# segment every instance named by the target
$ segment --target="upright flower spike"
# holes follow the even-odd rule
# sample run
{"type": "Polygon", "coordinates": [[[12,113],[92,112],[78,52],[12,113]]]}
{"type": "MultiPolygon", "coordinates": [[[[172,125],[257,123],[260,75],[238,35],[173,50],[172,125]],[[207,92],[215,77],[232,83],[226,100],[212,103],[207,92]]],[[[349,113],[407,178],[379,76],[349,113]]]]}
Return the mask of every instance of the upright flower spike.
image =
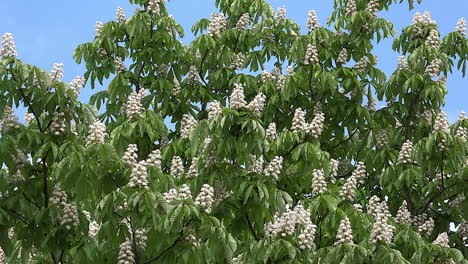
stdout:
{"type": "Polygon", "coordinates": [[[147,160],[146,158],[145,164],[146,166],[150,166],[155,167],[161,169],[161,158],[162,160],[161,151],[158,149],[156,149],[149,154],[147,160]]]}
{"type": "Polygon", "coordinates": [[[313,246],[313,242],[315,238],[315,235],[317,226],[311,223],[307,223],[299,235],[298,238],[299,245],[300,249],[311,249],[313,246]]]}
{"type": "Polygon", "coordinates": [[[277,81],[276,88],[279,90],[283,89],[284,85],[285,87],[286,80],[286,76],[284,75],[280,75],[277,77],[277,81]]]}
{"type": "Polygon", "coordinates": [[[262,82],[264,82],[273,81],[275,78],[275,76],[271,73],[265,70],[263,70],[260,74],[260,75],[262,82]]]}
{"type": "Polygon", "coordinates": [[[138,148],[136,144],[129,144],[122,158],[123,162],[123,163],[132,168],[133,166],[134,168],[137,164],[138,154],[137,155],[138,149],[138,148]]]}
{"type": "Polygon", "coordinates": [[[185,172],[184,165],[182,159],[178,156],[174,156],[171,161],[170,175],[174,177],[177,177],[181,175],[185,172]]]}
{"type": "Polygon", "coordinates": [[[235,59],[235,60],[232,65],[232,68],[236,69],[234,70],[239,70],[239,71],[244,69],[245,59],[246,58],[244,54],[242,53],[238,53],[235,59]]]}
{"type": "Polygon", "coordinates": [[[260,117],[262,113],[266,103],[266,96],[261,92],[260,91],[254,98],[247,106],[247,110],[248,109],[256,115],[260,117]]]}
{"type": "Polygon", "coordinates": [[[266,130],[266,138],[271,141],[274,141],[276,138],[276,123],[272,122],[272,124],[271,122],[266,130]]]}
{"type": "Polygon", "coordinates": [[[214,188],[208,184],[204,184],[201,189],[199,194],[198,195],[195,200],[195,205],[200,206],[202,210],[203,210],[208,213],[211,213],[213,201],[214,201],[214,188]]]}
{"type": "Polygon", "coordinates": [[[222,110],[222,107],[219,101],[213,101],[209,103],[210,108],[208,114],[208,120],[212,120],[214,119],[221,114],[222,110]]]}
{"type": "Polygon", "coordinates": [[[261,157],[257,159],[251,164],[248,171],[251,173],[261,174],[263,171],[264,170],[263,167],[264,162],[262,157],[261,157]]]}
{"type": "Polygon", "coordinates": [[[313,31],[315,29],[320,27],[319,21],[315,10],[309,10],[308,13],[308,17],[306,25],[309,30],[309,31],[313,31]]]}
{"type": "Polygon", "coordinates": [[[442,246],[443,247],[449,247],[449,240],[448,236],[446,232],[442,232],[444,233],[440,233],[437,238],[433,241],[433,244],[442,246]]]}
{"type": "Polygon", "coordinates": [[[20,127],[20,122],[19,124],[18,118],[14,112],[14,110],[9,106],[5,106],[4,110],[4,114],[2,119],[0,121],[0,128],[3,133],[7,132],[11,129],[20,127]]]}
{"type": "Polygon", "coordinates": [[[275,15],[275,19],[279,20],[284,19],[286,19],[287,15],[286,17],[286,8],[283,6],[278,8],[276,13],[275,15]]]}
{"type": "Polygon", "coordinates": [[[435,120],[433,129],[433,133],[435,133],[438,131],[447,132],[445,133],[450,133],[450,124],[447,118],[447,114],[445,112],[441,111],[437,116],[435,120]]]}
{"type": "Polygon", "coordinates": [[[391,242],[393,238],[393,233],[396,228],[388,223],[388,208],[385,202],[381,202],[378,206],[376,210],[375,221],[373,225],[369,240],[370,242],[374,244],[380,241],[387,243],[391,242]]]}
{"type": "Polygon", "coordinates": [[[319,138],[322,132],[323,128],[323,123],[325,119],[325,118],[324,114],[322,112],[318,112],[314,117],[310,125],[308,125],[307,129],[306,129],[309,134],[316,138],[319,138]]]}
{"type": "Polygon", "coordinates": [[[54,63],[53,67],[50,72],[51,80],[54,81],[59,81],[63,78],[64,74],[64,72],[63,68],[64,64],[62,63],[54,63]]]}
{"type": "Polygon", "coordinates": [[[128,182],[128,186],[131,187],[135,187],[145,189],[149,189],[148,186],[148,180],[147,169],[145,166],[145,162],[141,160],[136,166],[132,168],[132,171],[130,177],[130,181],[128,182]]]}
{"type": "Polygon", "coordinates": [[[55,184],[54,188],[49,200],[51,204],[54,204],[60,207],[64,207],[67,203],[68,196],[67,195],[61,188],[59,184],[55,184]]]}
{"type": "Polygon", "coordinates": [[[295,111],[294,116],[292,122],[291,130],[295,133],[299,133],[300,131],[304,131],[306,130],[308,126],[306,122],[305,121],[305,112],[301,109],[303,108],[297,108],[295,111]]]}
{"type": "Polygon", "coordinates": [[[196,67],[197,66],[191,65],[189,69],[188,80],[188,81],[190,84],[194,84],[198,83],[199,79],[199,73],[196,67]]]}
{"type": "Polygon", "coordinates": [[[160,16],[160,0],[149,0],[147,9],[154,15],[156,16],[160,16]]]}
{"type": "Polygon", "coordinates": [[[230,108],[237,109],[243,107],[245,107],[246,104],[244,92],[244,87],[242,84],[236,83],[234,84],[234,88],[229,99],[230,107],[230,108]]]}
{"type": "Polygon", "coordinates": [[[180,93],[181,89],[181,87],[180,83],[176,77],[174,77],[173,82],[173,89],[172,93],[175,97],[176,96],[180,93]]]}
{"type": "Polygon", "coordinates": [[[443,62],[439,59],[434,59],[429,65],[426,69],[425,72],[426,73],[432,78],[438,76],[440,73],[440,67],[442,63],[443,62]]]}
{"type": "Polygon", "coordinates": [[[336,241],[333,245],[338,245],[346,243],[348,243],[352,244],[353,242],[353,234],[350,221],[348,217],[344,218],[346,219],[341,220],[338,228],[336,237],[336,241]]]}
{"type": "Polygon", "coordinates": [[[130,240],[126,240],[125,242],[120,245],[120,247],[118,255],[117,264],[135,264],[135,259],[134,253],[132,247],[132,243],[130,240]]]}
{"type": "Polygon", "coordinates": [[[181,130],[180,135],[181,133],[181,138],[189,138],[191,131],[193,128],[198,122],[193,116],[186,114],[184,114],[182,118],[181,125],[181,130]]]}
{"type": "Polygon", "coordinates": [[[95,37],[97,38],[101,36],[103,27],[104,25],[102,21],[97,21],[95,25],[95,37]]]}
{"type": "Polygon", "coordinates": [[[424,43],[430,46],[434,49],[437,50],[439,46],[439,32],[436,30],[434,29],[430,31],[430,34],[424,43]]]}
{"type": "Polygon", "coordinates": [[[353,68],[358,70],[360,73],[364,73],[366,71],[369,64],[369,59],[366,57],[362,57],[356,64],[353,68]]]}
{"type": "Polygon", "coordinates": [[[126,16],[124,11],[123,8],[119,7],[118,6],[116,13],[116,20],[118,23],[122,23],[126,21],[126,16]]]}
{"type": "Polygon", "coordinates": [[[407,140],[402,146],[401,151],[400,149],[399,155],[397,161],[398,164],[408,164],[413,162],[413,157],[412,159],[411,153],[413,149],[413,143],[409,140],[407,140]]]}
{"type": "Polygon", "coordinates": [[[400,56],[399,55],[398,60],[397,69],[400,70],[408,70],[410,69],[407,61],[404,55],[400,56]]]}
{"type": "Polygon", "coordinates": [[[304,62],[305,66],[306,65],[317,63],[319,62],[318,57],[318,51],[315,45],[312,44],[308,44],[306,51],[304,62]]]}
{"type": "Polygon", "coordinates": [[[388,147],[389,145],[389,140],[388,133],[386,129],[382,129],[377,133],[376,138],[376,146],[380,149],[384,149],[388,147]]]}
{"type": "Polygon", "coordinates": [[[431,217],[423,222],[418,227],[418,232],[422,233],[431,234],[435,225],[435,223],[433,219],[431,217]]]}
{"type": "Polygon", "coordinates": [[[348,53],[346,48],[343,48],[340,52],[337,59],[337,63],[342,64],[343,64],[347,63],[348,59],[348,53]]]}
{"type": "Polygon", "coordinates": [[[78,96],[82,88],[84,88],[86,81],[86,79],[84,78],[79,77],[81,76],[76,76],[69,84],[69,86],[75,93],[78,96]]]}
{"type": "Polygon", "coordinates": [[[213,13],[211,15],[210,23],[208,29],[208,35],[212,37],[220,37],[223,30],[226,28],[227,24],[226,17],[225,19],[224,14],[220,13],[221,14],[213,13]]]}
{"type": "Polygon", "coordinates": [[[314,169],[313,173],[312,184],[312,194],[315,195],[319,195],[327,191],[327,184],[325,180],[324,173],[323,169],[317,170],[318,169],[314,169]]]}
{"type": "Polygon", "coordinates": [[[278,180],[278,178],[281,172],[283,165],[283,161],[284,161],[283,157],[279,156],[275,156],[273,160],[269,163],[267,167],[265,168],[264,173],[267,176],[271,176],[274,180],[278,180]]]}
{"type": "Polygon", "coordinates": [[[194,178],[199,176],[199,172],[197,164],[197,160],[195,157],[192,161],[188,171],[187,176],[189,178],[194,178]]]}
{"type": "Polygon", "coordinates": [[[239,19],[236,25],[236,28],[241,31],[242,31],[246,30],[250,23],[250,14],[248,13],[244,13],[239,19]]]}
{"type": "Polygon", "coordinates": [[[131,121],[142,115],[144,108],[141,102],[142,98],[146,96],[146,92],[144,89],[140,89],[140,91],[139,92],[133,91],[130,95],[124,107],[125,114],[130,121],[131,121]]]}
{"type": "Polygon", "coordinates": [[[407,207],[407,202],[405,201],[403,201],[397,212],[397,214],[395,218],[395,221],[401,224],[411,225],[412,221],[411,214],[407,207]]]}
{"type": "Polygon", "coordinates": [[[61,216],[61,220],[60,224],[68,230],[69,230],[73,227],[77,227],[79,223],[78,212],[77,208],[74,204],[66,203],[63,210],[63,215],[61,216]]]}
{"type": "Polygon", "coordinates": [[[377,0],[370,0],[365,10],[366,11],[373,13],[378,12],[380,10],[379,7],[379,1],[377,0]]]}
{"type": "Polygon", "coordinates": [[[65,116],[64,112],[55,112],[53,115],[50,127],[50,130],[52,134],[57,136],[65,133],[66,131],[66,126],[64,122],[65,120],[65,116]]]}
{"type": "Polygon", "coordinates": [[[357,12],[357,8],[356,1],[354,0],[348,0],[346,4],[345,12],[346,16],[351,16],[355,13],[357,12]]]}
{"type": "Polygon", "coordinates": [[[105,138],[107,135],[106,130],[106,126],[100,120],[96,120],[90,127],[88,137],[86,138],[85,145],[88,146],[94,144],[104,144],[105,138]]]}
{"type": "Polygon", "coordinates": [[[466,37],[467,33],[467,25],[466,21],[464,17],[462,17],[457,21],[457,25],[455,29],[455,31],[460,33],[462,36],[466,37]]]}
{"type": "Polygon", "coordinates": [[[8,57],[6,56],[13,57],[17,57],[17,53],[15,44],[13,36],[11,33],[6,33],[2,36],[2,40],[1,43],[2,47],[0,49],[0,57],[8,57]]]}

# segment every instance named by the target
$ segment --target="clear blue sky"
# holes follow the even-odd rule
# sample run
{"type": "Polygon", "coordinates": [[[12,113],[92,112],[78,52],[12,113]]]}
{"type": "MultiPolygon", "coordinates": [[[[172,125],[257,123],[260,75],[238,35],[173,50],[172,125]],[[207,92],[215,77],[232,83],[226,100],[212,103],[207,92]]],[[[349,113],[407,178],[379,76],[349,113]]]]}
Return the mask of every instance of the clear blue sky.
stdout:
{"type": "MultiPolygon", "coordinates": [[[[2,1],[2,16],[0,20],[0,34],[11,32],[15,39],[19,58],[27,63],[49,70],[55,62],[63,62],[65,71],[64,81],[68,82],[77,75],[83,76],[85,69],[84,65],[77,65],[72,58],[72,52],[79,44],[91,41],[94,35],[94,26],[97,19],[106,22],[114,19],[117,6],[123,7],[128,17],[133,14],[135,7],[129,4],[127,0],[81,0],[77,1],[51,0],[40,1],[34,0],[2,1]]],[[[390,7],[391,14],[385,11],[379,12],[379,16],[390,20],[394,25],[399,33],[402,27],[411,23],[412,17],[415,12],[429,10],[432,14],[432,19],[436,20],[443,36],[453,31],[459,18],[464,17],[468,19],[468,0],[423,0],[422,4],[416,5],[415,9],[409,11],[407,3],[390,7]]],[[[193,23],[202,18],[208,18],[211,12],[216,11],[213,0],[173,0],[167,4],[169,11],[184,28],[186,33],[183,42],[187,44],[193,39],[190,29],[193,23]]],[[[326,19],[332,11],[333,0],[268,0],[275,9],[283,5],[287,7],[287,16],[294,19],[304,29],[308,10],[317,10],[321,25],[326,25],[326,19]]],[[[461,73],[455,72],[449,78],[447,85],[449,91],[445,108],[450,120],[454,121],[459,111],[464,110],[468,112],[468,78],[462,79],[461,73]]],[[[391,40],[387,40],[378,44],[374,52],[379,58],[379,67],[385,71],[388,77],[395,68],[398,54],[391,50],[391,40]]],[[[88,102],[89,96],[95,92],[86,87],[80,95],[83,102],[88,102]]],[[[22,114],[21,109],[18,113],[22,121],[22,114]]]]}

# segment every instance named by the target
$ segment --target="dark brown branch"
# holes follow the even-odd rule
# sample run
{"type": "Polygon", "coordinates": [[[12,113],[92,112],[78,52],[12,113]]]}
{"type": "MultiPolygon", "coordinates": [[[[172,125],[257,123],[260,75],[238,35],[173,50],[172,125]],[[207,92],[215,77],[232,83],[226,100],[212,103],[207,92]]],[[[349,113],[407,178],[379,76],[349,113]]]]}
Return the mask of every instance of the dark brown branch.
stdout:
{"type": "Polygon", "coordinates": [[[425,211],[434,200],[444,193],[444,191],[445,191],[457,185],[458,184],[457,182],[445,188],[443,188],[436,193],[430,198],[428,200],[423,206],[419,207],[416,211],[417,211],[421,213],[425,211]]]}
{"type": "Polygon", "coordinates": [[[352,135],[350,135],[344,140],[334,146],[328,150],[326,151],[329,152],[333,150],[339,146],[343,144],[349,140],[357,133],[358,129],[357,129],[350,134],[352,135]]]}
{"type": "Polygon", "coordinates": [[[147,264],[157,260],[161,257],[167,252],[176,246],[178,242],[182,241],[182,234],[180,234],[178,238],[167,248],[164,250],[158,255],[143,263],[146,264],[147,264]]]}
{"type": "Polygon", "coordinates": [[[259,241],[259,238],[254,229],[252,222],[251,222],[249,217],[247,213],[246,218],[246,220],[248,224],[250,230],[256,241],[259,241]]]}
{"type": "Polygon", "coordinates": [[[14,210],[10,209],[6,209],[10,212],[14,214],[23,222],[27,225],[29,225],[29,223],[24,216],[23,216],[14,210]]]}

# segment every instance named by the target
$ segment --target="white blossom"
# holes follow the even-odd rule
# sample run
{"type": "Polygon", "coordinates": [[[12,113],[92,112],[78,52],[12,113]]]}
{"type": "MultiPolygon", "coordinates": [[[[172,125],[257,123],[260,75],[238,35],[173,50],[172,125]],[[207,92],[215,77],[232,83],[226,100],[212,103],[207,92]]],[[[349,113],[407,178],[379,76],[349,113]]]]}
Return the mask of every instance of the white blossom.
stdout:
{"type": "Polygon", "coordinates": [[[327,191],[327,184],[325,180],[324,173],[323,169],[317,170],[319,169],[315,169],[313,170],[312,187],[312,194],[315,195],[319,195],[327,191]]]}
{"type": "Polygon", "coordinates": [[[335,183],[336,179],[336,178],[338,175],[338,168],[339,164],[338,160],[332,159],[330,161],[331,165],[331,169],[329,177],[330,182],[335,183]]]}
{"type": "Polygon", "coordinates": [[[201,189],[199,194],[198,195],[195,200],[195,205],[200,206],[202,210],[203,210],[208,213],[211,213],[213,201],[214,201],[214,188],[208,184],[204,184],[201,189]]]}
{"type": "Polygon", "coordinates": [[[92,237],[96,237],[100,230],[101,226],[101,225],[94,220],[91,220],[88,227],[88,236],[92,237]]]}
{"type": "Polygon", "coordinates": [[[434,229],[435,224],[434,220],[431,218],[430,218],[426,220],[419,226],[418,227],[418,231],[421,233],[426,233],[428,234],[432,233],[433,227],[434,229]]]}
{"type": "Polygon", "coordinates": [[[242,31],[246,30],[250,23],[250,14],[248,13],[244,13],[239,19],[235,27],[239,30],[242,31]]]}
{"type": "Polygon", "coordinates": [[[210,106],[208,116],[208,120],[212,120],[214,119],[221,114],[222,110],[222,106],[221,106],[220,102],[215,100],[209,103],[210,106]]]}
{"type": "Polygon", "coordinates": [[[129,120],[133,120],[138,117],[143,113],[144,109],[144,108],[141,102],[142,98],[146,96],[147,94],[145,89],[140,88],[138,92],[137,91],[133,91],[130,95],[128,99],[128,100],[124,106],[125,112],[125,114],[129,120]]]}
{"type": "Polygon", "coordinates": [[[306,51],[304,62],[305,66],[306,65],[317,63],[319,62],[318,57],[318,51],[315,45],[312,44],[308,44],[306,51]]]}
{"type": "Polygon", "coordinates": [[[116,69],[117,73],[124,73],[122,72],[126,71],[126,67],[122,59],[123,58],[117,57],[115,57],[114,61],[115,67],[115,71],[116,69]]]}
{"type": "Polygon", "coordinates": [[[305,131],[308,127],[308,126],[305,120],[305,112],[301,109],[303,108],[297,108],[294,113],[294,116],[292,122],[291,130],[296,133],[298,133],[301,131],[305,131]]]}
{"type": "Polygon", "coordinates": [[[33,114],[29,112],[25,112],[24,115],[24,120],[26,125],[30,125],[28,124],[34,119],[34,115],[33,114]]]}
{"type": "Polygon", "coordinates": [[[435,77],[439,75],[440,73],[440,67],[442,63],[443,62],[439,59],[434,59],[434,61],[433,59],[427,68],[426,67],[425,73],[426,73],[431,77],[435,77]]]}
{"type": "Polygon", "coordinates": [[[379,1],[377,0],[370,0],[367,5],[366,9],[364,10],[372,13],[379,11],[379,1]]]}
{"type": "Polygon", "coordinates": [[[134,253],[132,247],[132,243],[130,240],[126,240],[125,242],[120,245],[117,262],[117,264],[135,264],[134,253]]]}
{"type": "Polygon", "coordinates": [[[397,69],[400,70],[409,70],[409,66],[407,61],[404,55],[400,56],[399,55],[398,60],[397,69]]]}
{"type": "Polygon", "coordinates": [[[342,64],[343,64],[347,63],[348,59],[348,53],[346,48],[343,48],[340,52],[337,59],[337,63],[342,64]]]}
{"type": "Polygon", "coordinates": [[[122,158],[123,163],[132,168],[136,166],[137,165],[138,153],[137,155],[138,149],[138,148],[136,144],[129,144],[122,158]]]}
{"type": "Polygon", "coordinates": [[[116,20],[118,23],[122,23],[125,22],[126,18],[126,16],[123,9],[124,8],[118,7],[116,13],[116,20]]]}
{"type": "Polygon", "coordinates": [[[216,13],[212,13],[211,16],[210,23],[208,29],[208,35],[212,37],[220,37],[221,34],[224,29],[226,28],[227,24],[226,19],[222,13],[218,14],[216,13]]]}
{"type": "Polygon", "coordinates": [[[422,16],[423,23],[426,25],[435,24],[436,24],[436,21],[434,20],[432,20],[431,15],[429,11],[424,11],[423,15],[422,16]]]}
{"type": "Polygon", "coordinates": [[[60,224],[66,228],[68,230],[69,230],[73,227],[77,227],[79,223],[78,212],[77,207],[74,205],[69,203],[65,203],[63,211],[63,215],[61,215],[61,220],[60,224]]]}
{"type": "Polygon", "coordinates": [[[146,247],[147,235],[147,230],[143,228],[138,228],[140,229],[135,230],[135,240],[138,247],[143,249],[146,247]]]}
{"type": "Polygon", "coordinates": [[[365,72],[367,68],[369,63],[369,59],[366,57],[362,57],[356,64],[353,68],[358,70],[359,72],[363,73],[365,72]]]}
{"type": "Polygon", "coordinates": [[[382,129],[377,133],[376,138],[376,144],[379,149],[383,149],[388,147],[389,145],[389,138],[388,133],[386,129],[382,129]]]}
{"type": "Polygon", "coordinates": [[[340,198],[352,201],[354,200],[355,191],[356,191],[358,183],[363,183],[366,175],[366,168],[363,162],[358,162],[358,163],[356,168],[343,186],[340,190],[339,195],[340,198]]]}
{"type": "Polygon", "coordinates": [[[433,241],[433,244],[442,246],[443,247],[450,247],[449,245],[449,241],[448,234],[445,232],[441,233],[440,233],[437,238],[433,241]]]}
{"type": "Polygon", "coordinates": [[[84,88],[86,81],[86,79],[84,78],[79,77],[81,76],[76,76],[69,84],[69,86],[75,93],[77,95],[79,94],[82,88],[84,88]]]}
{"type": "Polygon", "coordinates": [[[300,233],[298,236],[299,244],[299,248],[302,249],[311,249],[313,246],[313,242],[315,238],[315,235],[317,226],[311,223],[312,222],[305,224],[305,226],[300,233]]]}
{"type": "Polygon", "coordinates": [[[160,16],[160,0],[149,0],[147,9],[154,15],[156,16],[160,16]]]}
{"type": "Polygon", "coordinates": [[[260,74],[260,75],[262,82],[264,82],[273,81],[275,78],[275,76],[271,73],[265,70],[263,70],[260,74]]]}
{"type": "Polygon", "coordinates": [[[290,65],[288,65],[287,70],[287,75],[290,76],[294,74],[294,67],[290,65]]]}
{"type": "Polygon", "coordinates": [[[95,25],[95,37],[97,38],[101,36],[103,28],[104,25],[102,21],[97,21],[95,25]]]}
{"type": "Polygon", "coordinates": [[[181,137],[182,138],[189,138],[190,134],[192,130],[197,124],[198,123],[196,119],[192,116],[187,114],[184,114],[182,118],[180,131],[181,137]]]}
{"type": "Polygon", "coordinates": [[[345,12],[346,16],[352,16],[353,14],[357,12],[357,10],[356,1],[354,0],[348,0],[346,5],[345,12]]]}
{"type": "Polygon", "coordinates": [[[256,159],[249,168],[249,172],[253,173],[260,174],[263,172],[263,166],[264,162],[262,157],[256,159]]]}
{"type": "Polygon", "coordinates": [[[315,10],[309,10],[308,13],[308,17],[306,25],[310,32],[311,31],[312,31],[320,26],[317,15],[315,10]]]}
{"type": "Polygon", "coordinates": [[[318,112],[314,117],[311,123],[307,127],[306,131],[314,137],[317,138],[319,138],[322,132],[323,128],[323,123],[325,119],[325,117],[323,113],[322,112],[318,112]]]}
{"type": "Polygon", "coordinates": [[[282,75],[280,75],[277,77],[277,81],[276,88],[279,90],[281,90],[284,86],[286,82],[286,76],[282,75]]]}
{"type": "Polygon", "coordinates": [[[188,80],[189,83],[192,84],[196,84],[198,82],[199,74],[198,70],[197,70],[196,66],[192,65],[191,65],[189,69],[188,80]]]}
{"type": "Polygon", "coordinates": [[[266,138],[271,141],[274,141],[276,138],[276,123],[272,122],[272,124],[271,122],[266,130],[266,138]]]}
{"type": "Polygon", "coordinates": [[[173,201],[178,200],[178,193],[177,189],[173,188],[162,194],[167,204],[173,201]]]}
{"type": "Polygon", "coordinates": [[[106,135],[107,136],[105,123],[103,123],[99,120],[95,120],[95,122],[91,125],[89,129],[89,133],[86,139],[85,144],[87,146],[94,144],[104,144],[105,140],[106,135]]]}
{"type": "Polygon", "coordinates": [[[439,46],[439,33],[436,29],[432,29],[434,30],[431,30],[429,35],[425,42],[425,44],[430,46],[434,49],[437,50],[439,46]]]}
{"type": "Polygon", "coordinates": [[[413,143],[409,140],[407,140],[402,146],[401,151],[400,149],[399,155],[397,161],[398,164],[405,164],[412,163],[413,161],[413,159],[411,153],[413,149],[413,143]]]}
{"type": "Polygon", "coordinates": [[[192,178],[197,177],[199,176],[199,172],[197,164],[197,159],[195,158],[191,160],[193,161],[192,162],[189,168],[187,175],[188,178],[192,178]]]}
{"type": "Polygon", "coordinates": [[[158,149],[154,150],[148,155],[148,156],[145,162],[145,165],[155,167],[161,169],[161,158],[162,160],[161,151],[158,149]]]}
{"type": "Polygon", "coordinates": [[[50,72],[51,80],[54,81],[60,81],[61,77],[62,79],[64,75],[64,71],[63,68],[64,64],[62,63],[54,63],[52,68],[50,72]]]}
{"type": "Polygon", "coordinates": [[[370,242],[375,244],[378,241],[389,243],[393,240],[393,234],[395,227],[389,224],[388,221],[389,214],[387,204],[386,206],[385,200],[377,205],[375,216],[375,221],[373,225],[369,240],[370,242]]]}
{"type": "Polygon", "coordinates": [[[341,220],[338,228],[336,237],[336,241],[333,245],[338,245],[346,243],[353,243],[353,234],[350,221],[348,217],[344,218],[346,219],[341,220]]]}
{"type": "Polygon", "coordinates": [[[462,220],[458,226],[457,229],[457,233],[459,233],[460,234],[462,238],[467,238],[468,236],[468,222],[466,220],[462,219],[462,220]]]}
{"type": "Polygon", "coordinates": [[[2,36],[2,40],[1,43],[2,47],[0,49],[0,56],[4,57],[8,56],[13,57],[17,57],[17,53],[15,44],[14,39],[12,34],[7,32],[2,36]]]}
{"type": "Polygon", "coordinates": [[[170,175],[174,177],[178,177],[179,176],[185,172],[184,165],[182,159],[178,156],[174,156],[171,161],[170,175]]]}
{"type": "Polygon", "coordinates": [[[145,166],[145,162],[141,161],[134,167],[132,169],[130,176],[130,181],[128,182],[128,186],[131,187],[135,187],[144,189],[148,189],[148,178],[147,169],[145,166]]]}
{"type": "Polygon", "coordinates": [[[273,159],[264,170],[264,174],[267,176],[269,176],[273,177],[274,180],[278,180],[278,178],[280,174],[283,167],[283,161],[284,161],[283,157],[279,156],[275,156],[273,159]]]}
{"type": "Polygon", "coordinates": [[[248,109],[256,115],[260,117],[262,113],[266,103],[266,96],[261,92],[260,91],[254,98],[247,106],[247,110],[248,109]]]}
{"type": "Polygon", "coordinates": [[[455,133],[455,137],[466,140],[468,139],[468,128],[467,128],[460,126],[459,126],[456,131],[455,133]]]}
{"type": "Polygon", "coordinates": [[[58,206],[63,207],[67,204],[67,199],[68,197],[66,193],[61,188],[59,184],[56,184],[54,187],[53,191],[49,199],[50,203],[58,206]]]}
{"type": "Polygon", "coordinates": [[[234,88],[229,99],[230,108],[237,109],[243,107],[245,107],[246,104],[244,92],[244,87],[242,84],[236,83],[234,84],[234,88]]]}
{"type": "Polygon", "coordinates": [[[445,112],[441,111],[437,116],[434,123],[433,129],[433,133],[435,133],[438,131],[442,131],[448,133],[450,132],[450,124],[447,118],[447,114],[445,112]]]}
{"type": "Polygon", "coordinates": [[[275,15],[275,19],[279,19],[278,20],[282,19],[286,19],[286,8],[283,6],[278,8],[276,13],[275,15]]]}
{"type": "Polygon", "coordinates": [[[457,22],[457,25],[455,29],[455,31],[460,33],[461,35],[465,37],[467,34],[467,24],[465,18],[461,17],[457,22]]]}
{"type": "Polygon", "coordinates": [[[354,203],[356,204],[353,204],[354,209],[359,212],[362,213],[363,212],[362,209],[362,205],[358,203],[354,203]]]}
{"type": "Polygon", "coordinates": [[[4,113],[3,117],[0,121],[0,127],[2,132],[7,132],[11,129],[20,127],[20,122],[19,124],[18,118],[11,107],[7,105],[4,109],[4,113]]]}
{"type": "Polygon", "coordinates": [[[174,77],[173,82],[173,89],[172,93],[175,97],[176,96],[180,93],[181,89],[181,86],[177,78],[174,77]]]}
{"type": "Polygon", "coordinates": [[[65,133],[66,129],[65,123],[64,122],[65,116],[64,112],[55,112],[53,115],[51,123],[50,128],[51,133],[57,136],[61,134],[65,133]]]}
{"type": "Polygon", "coordinates": [[[239,70],[239,71],[244,69],[245,59],[246,58],[244,54],[242,53],[238,53],[233,63],[232,64],[232,68],[236,69],[234,70],[239,70]]]}
{"type": "Polygon", "coordinates": [[[407,207],[407,202],[405,201],[403,201],[397,212],[395,219],[396,222],[402,224],[410,225],[412,222],[411,214],[407,207]]]}

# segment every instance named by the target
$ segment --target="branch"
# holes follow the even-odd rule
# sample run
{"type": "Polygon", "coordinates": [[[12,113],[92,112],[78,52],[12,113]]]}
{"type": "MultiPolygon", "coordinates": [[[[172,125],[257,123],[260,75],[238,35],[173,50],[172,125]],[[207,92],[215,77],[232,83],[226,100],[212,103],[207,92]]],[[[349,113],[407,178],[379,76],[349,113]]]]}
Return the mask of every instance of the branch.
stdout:
{"type": "Polygon", "coordinates": [[[331,149],[327,150],[327,152],[329,152],[333,150],[344,143],[349,140],[357,133],[358,129],[356,128],[357,129],[350,134],[352,135],[349,135],[346,139],[332,147],[331,149]]]}
{"type": "Polygon", "coordinates": [[[5,209],[12,213],[16,215],[16,217],[17,215],[19,219],[27,225],[29,225],[29,223],[24,216],[23,216],[14,210],[10,209],[5,209]]]}
{"type": "Polygon", "coordinates": [[[445,191],[457,185],[459,183],[455,183],[445,188],[443,188],[432,196],[423,206],[419,207],[416,211],[424,212],[428,207],[430,203],[431,203],[445,191]]]}
{"type": "Polygon", "coordinates": [[[167,252],[173,248],[175,247],[178,242],[182,241],[182,232],[177,239],[167,248],[160,253],[160,254],[145,262],[143,263],[146,264],[147,264],[157,260],[161,257],[167,252]]]}
{"type": "Polygon", "coordinates": [[[202,74],[203,68],[203,64],[206,57],[208,53],[208,50],[207,50],[204,55],[202,59],[200,64],[200,68],[199,75],[201,79],[205,85],[206,86],[208,86],[205,80],[203,75],[202,74]]]}
{"type": "Polygon", "coordinates": [[[247,222],[250,230],[256,241],[259,241],[258,235],[256,233],[252,224],[252,223],[249,218],[248,214],[247,213],[246,218],[247,222]]]}

